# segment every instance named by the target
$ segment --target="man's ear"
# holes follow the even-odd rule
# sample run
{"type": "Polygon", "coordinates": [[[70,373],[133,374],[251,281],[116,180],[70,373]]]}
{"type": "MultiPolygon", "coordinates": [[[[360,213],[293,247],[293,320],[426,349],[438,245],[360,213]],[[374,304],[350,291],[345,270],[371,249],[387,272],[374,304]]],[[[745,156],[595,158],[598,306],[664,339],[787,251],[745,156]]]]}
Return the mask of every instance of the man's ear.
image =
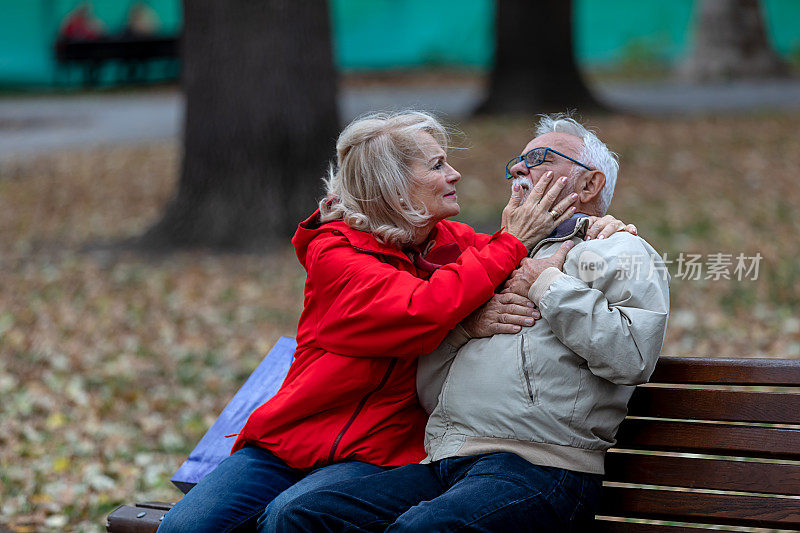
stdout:
{"type": "Polygon", "coordinates": [[[582,204],[588,204],[594,201],[599,195],[605,185],[606,178],[603,172],[599,170],[585,172],[579,179],[577,184],[576,191],[579,195],[579,199],[582,204]]]}

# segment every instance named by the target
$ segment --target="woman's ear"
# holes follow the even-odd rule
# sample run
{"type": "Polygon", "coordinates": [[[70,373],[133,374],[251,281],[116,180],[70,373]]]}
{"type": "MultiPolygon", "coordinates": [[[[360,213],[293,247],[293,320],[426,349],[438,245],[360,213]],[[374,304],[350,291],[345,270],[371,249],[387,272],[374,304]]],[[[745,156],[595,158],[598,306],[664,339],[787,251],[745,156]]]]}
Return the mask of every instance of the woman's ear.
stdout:
{"type": "Polygon", "coordinates": [[[606,178],[603,172],[599,170],[585,172],[579,179],[577,185],[576,190],[579,196],[579,199],[582,204],[588,204],[594,201],[599,195],[605,185],[606,178]]]}

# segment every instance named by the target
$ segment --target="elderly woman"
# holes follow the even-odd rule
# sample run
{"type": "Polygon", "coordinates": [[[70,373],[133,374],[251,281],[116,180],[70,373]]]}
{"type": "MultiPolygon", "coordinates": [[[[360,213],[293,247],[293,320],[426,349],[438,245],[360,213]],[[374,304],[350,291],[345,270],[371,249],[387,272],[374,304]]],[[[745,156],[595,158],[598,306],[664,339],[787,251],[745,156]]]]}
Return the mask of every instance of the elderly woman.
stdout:
{"type": "MultiPolygon", "coordinates": [[[[525,201],[518,185],[502,215],[502,229],[493,235],[480,235],[465,224],[446,220],[460,212],[455,186],[462,176],[447,162],[447,131],[430,115],[418,112],[373,115],[352,122],[341,134],[337,143],[337,164],[326,181],[328,193],[315,213],[301,223],[293,240],[299,260],[307,272],[303,311],[298,325],[296,357],[279,392],[251,414],[227,458],[167,514],[159,531],[228,531],[253,525],[271,501],[288,487],[283,500],[329,483],[423,460],[423,433],[427,416],[418,403],[415,386],[416,358],[435,349],[452,329],[488,300],[534,246],[573,213],[573,197],[554,203],[564,184],[560,179],[544,194],[550,176],[536,185],[525,201]]],[[[533,322],[536,312],[527,300],[516,295],[503,295],[511,332],[533,322]]],[[[622,224],[611,217],[592,229],[612,233],[622,224]]],[[[262,516],[261,528],[270,528],[262,516]]]]}

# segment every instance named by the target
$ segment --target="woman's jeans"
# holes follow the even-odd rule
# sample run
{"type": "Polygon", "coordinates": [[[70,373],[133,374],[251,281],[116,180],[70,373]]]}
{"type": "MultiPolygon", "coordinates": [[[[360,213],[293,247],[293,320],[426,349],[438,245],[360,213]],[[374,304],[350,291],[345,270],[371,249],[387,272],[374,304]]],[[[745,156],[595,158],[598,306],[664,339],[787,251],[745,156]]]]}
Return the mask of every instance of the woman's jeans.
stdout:
{"type": "Polygon", "coordinates": [[[360,462],[335,463],[309,472],[291,468],[267,450],[253,446],[247,446],[228,457],[184,496],[165,516],[158,530],[159,533],[184,532],[205,532],[254,531],[267,532],[275,530],[273,520],[277,512],[294,498],[308,491],[320,488],[330,484],[383,471],[382,467],[360,462]]]}
{"type": "Polygon", "coordinates": [[[273,518],[278,532],[297,531],[467,531],[503,532],[526,531],[546,532],[565,531],[592,531],[591,523],[601,492],[601,476],[548,467],[536,466],[513,454],[503,452],[466,457],[452,457],[429,464],[414,464],[359,478],[341,482],[297,497],[282,508],[273,518]]]}

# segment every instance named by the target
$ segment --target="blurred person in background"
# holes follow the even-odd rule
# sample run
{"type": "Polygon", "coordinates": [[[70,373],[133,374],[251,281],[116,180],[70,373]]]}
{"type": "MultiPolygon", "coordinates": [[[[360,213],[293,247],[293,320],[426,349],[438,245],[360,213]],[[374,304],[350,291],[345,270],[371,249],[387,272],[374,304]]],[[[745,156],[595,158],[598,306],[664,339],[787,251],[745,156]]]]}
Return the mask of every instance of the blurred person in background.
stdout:
{"type": "MultiPolygon", "coordinates": [[[[232,453],[166,514],[158,532],[270,529],[269,515],[299,495],[319,487],[423,460],[423,436],[427,416],[416,395],[417,357],[433,350],[457,324],[477,336],[473,311],[486,303],[493,312],[480,314],[485,332],[517,332],[540,316],[525,297],[509,292],[499,296],[494,292],[541,240],[574,214],[573,195],[556,200],[566,181],[553,178],[553,187],[546,193],[535,190],[523,201],[523,187],[516,185],[502,216],[502,229],[493,235],[479,234],[465,224],[447,220],[460,212],[456,189],[461,176],[447,161],[448,134],[433,116],[419,112],[404,112],[359,118],[345,128],[337,141],[337,164],[326,179],[327,193],[316,212],[300,224],[293,240],[298,258],[307,271],[303,310],[298,326],[295,359],[278,393],[252,413],[232,448],[232,453]]],[[[609,236],[625,226],[609,216],[596,222],[592,229],[609,236]]]]}
{"type": "Polygon", "coordinates": [[[577,194],[577,213],[542,240],[506,283],[503,292],[531,299],[545,318],[510,335],[493,335],[489,328],[455,329],[433,353],[419,358],[417,382],[420,401],[430,415],[425,432],[426,459],[415,464],[332,485],[298,496],[270,518],[278,531],[563,531],[590,531],[595,509],[599,502],[606,450],[613,445],[617,429],[625,416],[634,385],[646,382],[655,367],[665,336],[669,309],[668,274],[657,252],[641,238],[623,231],[604,239],[585,239],[590,216],[603,216],[612,199],[618,166],[615,155],[592,133],[569,117],[543,117],[534,139],[507,166],[507,177],[525,182],[531,198],[552,197],[556,204],[577,194]],[[568,176],[566,186],[556,189],[551,176],[568,176]]]}
{"type": "Polygon", "coordinates": [[[106,31],[105,27],[101,21],[93,15],[92,7],[89,2],[82,2],[66,16],[59,31],[59,39],[64,40],[95,40],[105,36],[106,31]]]}
{"type": "Polygon", "coordinates": [[[160,30],[160,21],[155,11],[146,3],[137,1],[131,4],[128,10],[125,25],[123,31],[123,35],[130,37],[150,37],[158,34],[160,30]]]}

